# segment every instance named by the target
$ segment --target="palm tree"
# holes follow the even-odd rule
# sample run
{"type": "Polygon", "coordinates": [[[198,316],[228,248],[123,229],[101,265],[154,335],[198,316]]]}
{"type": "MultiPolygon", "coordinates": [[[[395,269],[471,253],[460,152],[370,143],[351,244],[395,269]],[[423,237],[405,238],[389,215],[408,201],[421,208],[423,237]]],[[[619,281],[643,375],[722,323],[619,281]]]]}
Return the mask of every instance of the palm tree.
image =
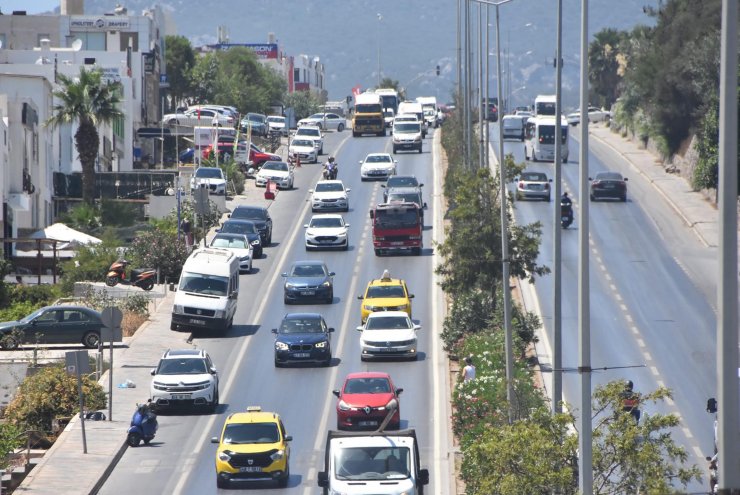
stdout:
{"type": "Polygon", "coordinates": [[[109,123],[123,115],[118,107],[121,100],[120,83],[107,83],[102,81],[102,72],[98,69],[88,71],[81,67],[79,76],[74,78],[59,74],[57,79],[62,88],[53,92],[58,101],[53,108],[53,114],[46,123],[54,127],[67,123],[78,122],[78,128],[75,134],[75,142],[82,168],[83,200],[89,204],[93,203],[95,196],[95,166],[98,155],[100,141],[97,126],[103,123],[109,123]]]}

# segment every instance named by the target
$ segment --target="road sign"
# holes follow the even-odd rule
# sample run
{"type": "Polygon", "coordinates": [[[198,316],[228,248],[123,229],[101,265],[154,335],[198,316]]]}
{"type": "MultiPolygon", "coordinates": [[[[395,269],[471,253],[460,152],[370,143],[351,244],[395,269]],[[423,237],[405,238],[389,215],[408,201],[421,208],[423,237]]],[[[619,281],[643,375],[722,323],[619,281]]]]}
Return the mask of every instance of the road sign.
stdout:
{"type": "Polygon", "coordinates": [[[120,309],[116,307],[105,307],[101,313],[101,318],[102,322],[106,327],[111,328],[120,327],[121,323],[122,323],[123,315],[120,309]]]}
{"type": "Polygon", "coordinates": [[[69,375],[83,375],[91,373],[88,353],[85,349],[84,351],[73,351],[65,352],[65,367],[69,375]]]}
{"type": "Polygon", "coordinates": [[[194,193],[195,205],[195,210],[196,214],[201,215],[206,215],[209,210],[209,192],[208,188],[206,184],[200,184],[198,188],[196,188],[194,193]]]}

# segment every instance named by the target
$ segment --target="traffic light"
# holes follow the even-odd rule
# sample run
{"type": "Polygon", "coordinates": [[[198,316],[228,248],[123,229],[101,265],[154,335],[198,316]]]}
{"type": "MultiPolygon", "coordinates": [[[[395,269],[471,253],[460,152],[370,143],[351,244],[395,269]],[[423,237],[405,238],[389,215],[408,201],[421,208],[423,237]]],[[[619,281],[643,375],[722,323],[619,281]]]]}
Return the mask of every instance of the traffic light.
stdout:
{"type": "Polygon", "coordinates": [[[440,65],[437,65],[436,68],[436,75],[439,76],[440,76],[440,70],[441,72],[440,65]]]}

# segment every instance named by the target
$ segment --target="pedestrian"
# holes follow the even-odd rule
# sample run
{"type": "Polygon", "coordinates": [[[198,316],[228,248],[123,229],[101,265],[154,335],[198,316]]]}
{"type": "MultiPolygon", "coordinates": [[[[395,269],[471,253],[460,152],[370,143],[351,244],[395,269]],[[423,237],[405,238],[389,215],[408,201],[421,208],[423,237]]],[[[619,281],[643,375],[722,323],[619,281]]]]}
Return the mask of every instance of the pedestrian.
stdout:
{"type": "Polygon", "coordinates": [[[463,383],[468,382],[475,379],[476,373],[476,369],[473,363],[472,356],[470,356],[465,358],[466,365],[463,369],[463,383]]]}
{"type": "Polygon", "coordinates": [[[17,275],[16,278],[16,283],[19,285],[25,285],[24,283],[21,275],[17,275]]]}
{"type": "Polygon", "coordinates": [[[621,395],[622,409],[633,417],[638,424],[642,413],[639,408],[640,398],[639,394],[633,390],[634,386],[633,381],[629,380],[625,383],[625,388],[621,395]]]}

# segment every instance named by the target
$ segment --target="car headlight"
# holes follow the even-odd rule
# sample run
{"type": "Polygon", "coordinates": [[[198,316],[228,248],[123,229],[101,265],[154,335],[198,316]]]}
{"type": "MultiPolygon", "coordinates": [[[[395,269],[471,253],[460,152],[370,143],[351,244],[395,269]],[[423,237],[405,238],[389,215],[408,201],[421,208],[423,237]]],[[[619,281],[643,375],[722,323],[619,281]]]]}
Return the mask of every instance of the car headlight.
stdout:
{"type": "Polygon", "coordinates": [[[214,313],[214,318],[223,318],[225,314],[224,310],[215,310],[214,313]]]}
{"type": "Polygon", "coordinates": [[[406,304],[401,305],[397,306],[397,310],[402,311],[406,310],[408,307],[408,305],[406,304]]]}
{"type": "Polygon", "coordinates": [[[285,453],[284,450],[279,450],[270,455],[270,458],[274,461],[280,460],[284,457],[285,453]]]}
{"type": "Polygon", "coordinates": [[[219,460],[226,462],[230,461],[232,452],[228,451],[222,451],[218,453],[218,456],[219,460]]]}
{"type": "Polygon", "coordinates": [[[336,235],[339,237],[345,237],[347,236],[347,232],[345,231],[346,232],[341,232],[336,235]]]}
{"type": "Polygon", "coordinates": [[[184,313],[184,309],[183,305],[175,304],[173,307],[173,312],[176,313],[180,314],[184,313]]]}
{"type": "Polygon", "coordinates": [[[327,342],[326,341],[322,341],[315,344],[315,347],[318,348],[325,348],[327,346],[327,342]]]}
{"type": "Polygon", "coordinates": [[[287,351],[289,348],[288,344],[287,344],[283,342],[276,342],[275,345],[276,350],[281,351],[287,351]]]}
{"type": "Polygon", "coordinates": [[[338,404],[338,408],[343,411],[348,411],[352,409],[352,407],[348,404],[342,400],[340,400],[338,404]]]}
{"type": "Polygon", "coordinates": [[[284,284],[285,289],[292,289],[296,288],[296,285],[292,283],[288,282],[284,284]]]}
{"type": "Polygon", "coordinates": [[[330,281],[326,281],[322,283],[322,287],[329,287],[331,286],[331,282],[330,281]]]}
{"type": "Polygon", "coordinates": [[[371,312],[375,311],[375,306],[370,305],[366,305],[365,304],[364,309],[371,312]]]}

